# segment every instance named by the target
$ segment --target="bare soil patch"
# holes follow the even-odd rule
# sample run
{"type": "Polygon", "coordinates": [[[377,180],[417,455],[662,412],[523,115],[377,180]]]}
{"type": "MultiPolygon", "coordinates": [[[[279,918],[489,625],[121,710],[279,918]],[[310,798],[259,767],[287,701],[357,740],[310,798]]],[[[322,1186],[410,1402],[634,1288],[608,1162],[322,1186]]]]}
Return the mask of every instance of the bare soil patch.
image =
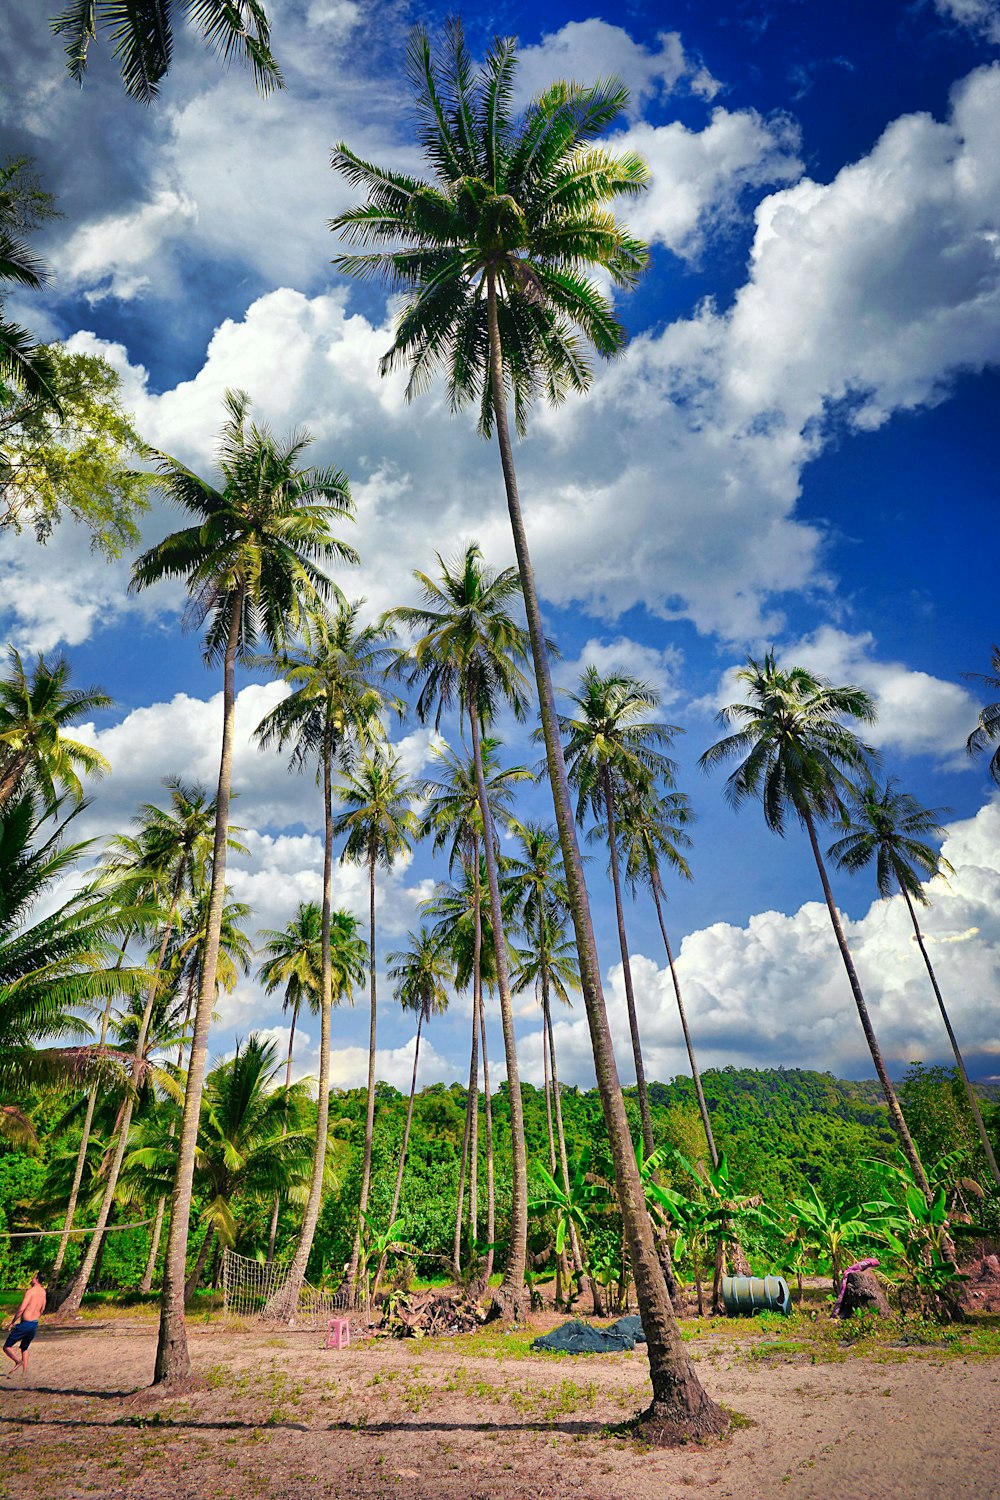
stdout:
{"type": "Polygon", "coordinates": [[[150,1318],[109,1318],[41,1329],[25,1385],[10,1376],[0,1386],[0,1497],[14,1500],[246,1500],[250,1497],[435,1500],[562,1500],[680,1500],[701,1491],[735,1500],[955,1500],[996,1500],[1000,1467],[1000,1359],[974,1356],[968,1347],[850,1351],[831,1342],[824,1354],[804,1341],[750,1325],[709,1324],[690,1345],[709,1393],[745,1418],[728,1440],[671,1451],[649,1450],[608,1432],[647,1404],[651,1395],[645,1351],[575,1358],[530,1353],[529,1337],[557,1320],[546,1314],[527,1333],[508,1335],[497,1329],[445,1340],[357,1342],[349,1351],[324,1351],[321,1334],[235,1331],[218,1323],[190,1327],[195,1386],[181,1397],[153,1398],[144,1390],[154,1365],[155,1325],[150,1318]]]}

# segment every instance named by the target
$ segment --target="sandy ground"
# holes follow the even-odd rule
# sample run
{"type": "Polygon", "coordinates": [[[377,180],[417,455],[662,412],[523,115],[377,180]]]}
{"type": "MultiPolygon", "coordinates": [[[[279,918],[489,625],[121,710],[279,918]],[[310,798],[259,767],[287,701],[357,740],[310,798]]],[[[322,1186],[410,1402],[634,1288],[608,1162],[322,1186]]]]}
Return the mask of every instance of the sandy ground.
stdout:
{"type": "Polygon", "coordinates": [[[317,1333],[261,1334],[194,1325],[189,1332],[198,1387],[183,1399],[153,1399],[143,1388],[152,1371],[156,1329],[150,1320],[44,1328],[34,1344],[28,1378],[6,1377],[0,1385],[0,1497],[12,1500],[243,1500],[247,1497],[402,1497],[406,1500],[516,1500],[570,1496],[590,1500],[682,1500],[701,1491],[735,1500],[995,1500],[1000,1493],[1000,1360],[944,1356],[943,1351],[891,1352],[824,1363],[749,1339],[706,1335],[690,1346],[710,1394],[753,1423],[737,1427],[728,1440],[671,1451],[646,1450],[608,1431],[650,1399],[645,1353],[579,1358],[525,1354],[525,1341],[497,1333],[466,1340],[356,1343],[349,1351],[324,1351],[317,1333]]]}

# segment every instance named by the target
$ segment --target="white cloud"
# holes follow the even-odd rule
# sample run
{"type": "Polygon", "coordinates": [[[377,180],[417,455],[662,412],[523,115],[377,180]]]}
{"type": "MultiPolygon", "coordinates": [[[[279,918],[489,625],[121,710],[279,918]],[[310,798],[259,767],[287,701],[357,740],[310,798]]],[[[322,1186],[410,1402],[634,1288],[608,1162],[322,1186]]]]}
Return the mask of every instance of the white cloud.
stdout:
{"type": "Polygon", "coordinates": [[[625,636],[618,636],[608,640],[593,638],[587,640],[575,662],[560,660],[555,666],[555,678],[559,686],[575,691],[582,673],[588,667],[594,667],[601,675],[618,670],[635,677],[653,687],[660,695],[662,704],[666,706],[677,698],[679,691],[677,681],[683,662],[683,655],[678,648],[668,645],[660,650],[625,636]]]}
{"type": "MultiPolygon", "coordinates": [[[[811,900],[789,915],[770,910],[752,916],[743,928],[720,922],[684,937],[677,964],[700,1066],[787,1066],[829,1070],[840,1076],[871,1076],[873,1069],[825,905],[811,900]]],[[[956,871],[948,880],[936,878],[927,889],[932,903],[919,919],[964,1054],[1000,1056],[1000,1026],[995,1001],[1000,975],[1000,799],[993,800],[973,818],[951,826],[942,851],[956,871]]],[[[844,923],[879,1041],[896,1078],[913,1058],[951,1060],[948,1042],[903,901],[874,902],[863,919],[844,923]]],[[[633,971],[647,1076],[661,1078],[688,1071],[669,974],[659,959],[635,954],[633,971]]],[[[581,1013],[555,1022],[560,1075],[566,1082],[592,1083],[593,1068],[586,1020],[581,1013]]],[[[634,1079],[620,964],[612,967],[606,989],[620,1074],[625,1081],[634,1079]]],[[[526,1078],[541,1079],[540,1032],[525,1038],[520,1049],[526,1078]]]]}
{"type": "Polygon", "coordinates": [[[525,100],[538,95],[557,77],[588,85],[608,76],[618,77],[630,91],[630,112],[637,115],[649,101],[667,96],[682,85],[710,100],[720,87],[697,58],[688,56],[678,32],[659,32],[652,48],[634,41],[625,29],[596,18],[566,23],[559,31],[542,37],[540,44],[519,49],[518,93],[525,100]]]}
{"type": "Polygon", "coordinates": [[[1000,3],[996,0],[935,0],[935,8],[941,16],[973,32],[981,35],[988,41],[995,44],[1000,44],[1000,3]]]}
{"type": "Polygon", "coordinates": [[[133,211],[96,220],[76,230],[55,255],[55,270],[59,276],[87,289],[88,301],[95,302],[110,296],[126,302],[148,291],[151,285],[150,264],[156,253],[172,242],[189,237],[198,220],[198,208],[192,197],[172,189],[162,189],[133,211]]]}
{"type": "Polygon", "coordinates": [[[767,121],[753,109],[731,113],[720,107],[714,110],[707,128],[695,132],[677,121],[661,127],[637,122],[620,143],[640,153],[651,169],[650,190],[628,207],[630,227],[651,244],[662,243],[682,257],[697,256],[710,232],[738,218],[740,200],[748,190],[777,182],[793,182],[800,174],[798,126],[784,115],[767,121]]]}
{"type": "Polygon", "coordinates": [[[978,69],[953,90],[951,119],[942,123],[921,112],[895,119],[868,156],[844,168],[826,186],[807,179],[766,198],[758,207],[750,279],[738,294],[728,325],[722,382],[730,414],[748,430],[764,420],[805,434],[835,402],[850,401],[850,424],[863,429],[877,428],[894,412],[940,400],[956,371],[980,369],[1000,357],[1000,160],[994,148],[1000,107],[1000,67],[978,69]]]}

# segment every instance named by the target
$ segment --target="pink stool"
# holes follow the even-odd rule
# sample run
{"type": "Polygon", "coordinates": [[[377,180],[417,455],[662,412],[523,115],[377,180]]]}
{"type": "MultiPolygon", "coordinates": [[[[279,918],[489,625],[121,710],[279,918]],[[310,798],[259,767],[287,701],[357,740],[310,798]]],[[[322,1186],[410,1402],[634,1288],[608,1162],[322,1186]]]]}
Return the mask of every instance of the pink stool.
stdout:
{"type": "Polygon", "coordinates": [[[328,1321],[328,1330],[324,1344],[324,1349],[334,1348],[338,1349],[350,1347],[350,1334],[349,1319],[340,1317],[331,1317],[328,1321]]]}

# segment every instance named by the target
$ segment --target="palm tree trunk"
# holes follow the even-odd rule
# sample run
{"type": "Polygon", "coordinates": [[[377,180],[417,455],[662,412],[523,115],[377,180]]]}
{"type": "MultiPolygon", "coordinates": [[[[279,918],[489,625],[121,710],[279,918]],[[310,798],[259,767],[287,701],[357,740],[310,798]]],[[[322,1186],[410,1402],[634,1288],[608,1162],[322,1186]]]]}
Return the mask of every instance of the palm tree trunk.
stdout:
{"type": "Polygon", "coordinates": [[[358,1269],[360,1258],[362,1226],[367,1212],[370,1187],[375,1098],[376,1004],[376,885],[375,878],[376,866],[375,853],[373,849],[369,858],[370,887],[370,953],[369,957],[370,1001],[370,1022],[369,1055],[364,1151],[358,1224],[356,1228],[348,1274],[352,1304],[356,1306],[358,1269]]]}
{"type": "Polygon", "coordinates": [[[978,1102],[967,1073],[962,1055],[936,977],[924,940],[910,895],[900,882],[900,887],[910,915],[917,943],[920,949],[950,1042],[956,1062],[956,1066],[964,1087],[967,1098],[994,1183],[1000,1188],[1000,1173],[992,1146],[985,1128],[978,1102]]]}
{"type": "MultiPolygon", "coordinates": [[[[97,1093],[97,1083],[90,1088],[82,1133],[63,1230],[51,1275],[53,1285],[58,1282],[75,1216],[77,1203],[89,1142],[97,1093]]],[[[112,997],[109,993],[103,1010],[100,1033],[99,1045],[104,1046],[110,1017],[112,997]]],[[[121,947],[116,967],[121,968],[128,945],[127,937],[121,947]]]]}
{"type": "MultiPolygon", "coordinates": [[[[141,1294],[148,1294],[151,1290],[162,1230],[166,1200],[162,1194],[157,1201],[149,1254],[140,1287],[141,1294]]],[[[193,970],[187,989],[187,996],[181,1041],[178,1047],[176,1066],[179,1072],[183,1062],[184,1040],[190,1018],[195,982],[198,975],[198,967],[193,970]]],[[[175,1123],[172,1118],[167,1135],[171,1140],[175,1133],[175,1123]]]]}
{"type": "Polygon", "coordinates": [[[240,637],[244,591],[240,583],[233,601],[224,665],[224,718],[216,806],[211,885],[199,990],[189,1062],[175,1179],[171,1197],[171,1214],[163,1272],[160,1321],[153,1383],[168,1384],[189,1379],[190,1367],[184,1312],[185,1267],[190,1219],[194,1165],[207,1053],[207,1042],[215,996],[224,896],[235,721],[235,659],[240,637]]]}
{"type": "Polygon", "coordinates": [[[189,1277],[185,1283],[184,1290],[185,1306],[189,1303],[198,1288],[215,1234],[214,1226],[207,1226],[196,1262],[189,1277]]]}
{"type": "Polygon", "coordinates": [[[523,1310],[527,1241],[527,1168],[523,1113],[503,918],[500,899],[494,828],[484,775],[478,715],[473,708],[470,712],[473,752],[479,807],[482,820],[497,984],[506,1062],[512,1145],[512,1195],[508,1255],[501,1286],[494,1292],[493,1305],[498,1316],[518,1320],[523,1310]]]}
{"type": "MultiPolygon", "coordinates": [[[[548,1050],[556,1133],[563,1190],[569,1196],[569,1180],[568,1161],[562,1115],[560,1089],[557,1070],[553,1023],[549,1004],[547,1016],[547,1034],[544,1042],[548,1050]]],[[[569,1225],[569,1237],[571,1254],[575,1273],[582,1272],[582,1258],[575,1226],[570,1220],[569,1225]]]]}
{"type": "Polygon", "coordinates": [[[864,1032],[888,1108],[890,1117],[918,1185],[930,1203],[931,1195],[927,1179],[907,1126],[895,1091],[889,1078],[834,900],[819,845],[813,818],[808,808],[799,811],[805,824],[821,881],[828,910],[864,1032]]]}
{"type": "Polygon", "coordinates": [[[478,1074],[479,1012],[482,1002],[482,973],[481,962],[482,940],[480,873],[478,853],[478,841],[476,841],[474,895],[476,931],[479,946],[477,955],[474,948],[472,1038],[470,1057],[470,1087],[467,1105],[469,1112],[469,1238],[470,1266],[474,1265],[476,1244],[478,1236],[479,1081],[478,1074]]]}
{"type": "Polygon", "coordinates": [[[698,1068],[681,992],[679,980],[665,924],[660,897],[658,876],[651,871],[651,886],[663,941],[674,988],[677,1005],[699,1108],[713,1167],[718,1166],[718,1156],[704,1094],[700,1072],[698,1068]]]}
{"type": "Polygon", "coordinates": [[[470,1130],[469,1101],[471,1090],[467,1097],[458,1187],[452,1265],[453,1272],[456,1282],[461,1276],[461,1236],[464,1207],[466,1174],[467,1170],[470,1130]]]}
{"type": "Polygon", "coordinates": [[[636,1076],[638,1099],[645,1158],[649,1158],[655,1150],[648,1093],[642,1054],[622,898],[616,835],[616,823],[614,809],[614,797],[610,774],[606,765],[600,773],[607,821],[612,879],[615,898],[616,916],[631,1040],[636,1076]]]}
{"type": "Polygon", "coordinates": [[[543,978],[542,1010],[543,1014],[543,1066],[544,1092],[550,1171],[554,1178],[556,1171],[556,1153],[554,1135],[549,1056],[544,1040],[547,1036],[548,1024],[548,998],[545,992],[547,987],[543,978]]]}
{"type": "Polygon", "coordinates": [[[158,992],[161,971],[183,881],[184,867],[183,862],[176,873],[158,954],[147,993],[136,1044],[128,1090],[120,1115],[117,1134],[117,1142],[110,1166],[96,1226],[78,1271],[59,1307],[60,1315],[74,1316],[79,1310],[102,1245],[105,1230],[112,1208],[127,1144],[137,1091],[141,1082],[153,1006],[158,992]]]}
{"type": "Polygon", "coordinates": [[[681,1338],[659,1263],[628,1126],[612,1044],[561,742],[541,614],[520,504],[507,416],[495,270],[487,271],[487,304],[490,346],[490,383],[501,463],[530,636],[544,740],[579,957],[581,984],[591,1037],[596,1073],[614,1165],[619,1205],[627,1233],[638,1302],[647,1344],[654,1398],[644,1417],[663,1439],[688,1439],[726,1431],[729,1418],[704,1392],[681,1338]]]}
{"type": "Polygon", "coordinates": [[[483,1288],[488,1287],[493,1273],[495,1230],[495,1191],[493,1125],[484,1002],[480,985],[479,1014],[482,1053],[486,1150],[487,1190],[487,1250],[483,1271],[483,1288]]]}
{"type": "MultiPolygon", "coordinates": [[[[269,1268],[273,1263],[280,1202],[280,1195],[276,1193],[273,1202],[269,1232],[266,1264],[269,1268]]],[[[297,999],[293,1005],[286,1065],[286,1077],[285,1084],[286,1094],[290,1087],[293,1056],[293,1048],[299,1003],[297,999]]],[[[287,1134],[287,1102],[283,1122],[282,1135],[287,1134]]]]}
{"type": "MultiPolygon", "coordinates": [[[[413,1113],[418,1066],[423,1012],[422,1007],[418,1012],[418,1018],[410,1092],[391,1207],[386,1230],[390,1230],[395,1222],[400,1199],[413,1113]]],[[[371,1295],[372,1303],[376,1299],[381,1278],[385,1270],[387,1254],[384,1250],[379,1260],[371,1295]]]]}
{"type": "MultiPolygon", "coordinates": [[[[316,1132],[310,1187],[298,1241],[289,1269],[287,1281],[278,1296],[282,1299],[282,1315],[289,1320],[296,1314],[321,1208],[328,1138],[330,1051],[332,995],[332,962],[330,948],[334,827],[331,803],[333,741],[328,730],[324,738],[322,761],[322,787],[324,806],[324,853],[321,931],[321,1029],[316,1132]]],[[[373,1073],[374,1069],[375,1022],[374,967],[371,976],[372,988],[371,1050],[369,1065],[370,1117],[374,1099],[373,1073]]],[[[372,962],[374,966],[374,869],[372,864],[372,962]]],[[[366,1167],[370,1171],[371,1137],[369,1128],[366,1140],[366,1167]]],[[[286,1087],[291,1081],[291,1036],[286,1071],[286,1087]]],[[[368,1199],[366,1190],[362,1212],[368,1199]]]]}
{"type": "Polygon", "coordinates": [[[151,1291],[162,1231],[165,1208],[165,1197],[161,1195],[157,1201],[150,1244],[150,1248],[139,1290],[144,1296],[151,1291]]]}

